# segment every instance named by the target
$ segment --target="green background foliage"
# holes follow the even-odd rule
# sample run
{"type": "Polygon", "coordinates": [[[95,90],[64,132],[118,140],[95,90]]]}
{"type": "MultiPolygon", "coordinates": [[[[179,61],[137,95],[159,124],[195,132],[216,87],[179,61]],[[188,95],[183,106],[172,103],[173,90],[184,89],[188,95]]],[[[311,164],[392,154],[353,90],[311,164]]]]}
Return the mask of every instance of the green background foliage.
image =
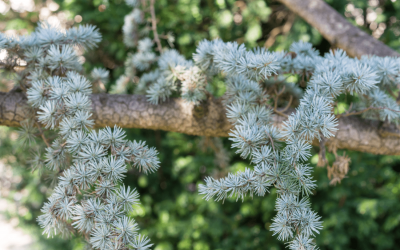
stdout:
{"type": "MultiPolygon", "coordinates": [[[[274,190],[264,197],[247,197],[243,202],[228,198],[225,203],[203,200],[197,192],[197,186],[208,175],[221,176],[244,169],[249,164],[233,153],[228,138],[222,138],[222,143],[230,158],[228,166],[217,159],[213,144],[206,143],[214,140],[169,132],[129,129],[127,133],[129,139],[144,140],[151,146],[155,146],[160,153],[161,168],[155,173],[146,176],[131,168],[124,180],[125,184],[138,189],[142,204],[131,214],[137,221],[143,234],[147,234],[155,245],[154,250],[185,249],[205,250],[210,249],[284,249],[284,244],[276,239],[268,229],[275,213],[274,209],[276,194],[274,190]]],[[[395,249],[400,243],[400,156],[379,156],[347,151],[352,160],[348,176],[338,186],[330,186],[326,168],[316,167],[318,149],[314,148],[311,164],[315,167],[314,176],[319,187],[311,199],[313,208],[324,220],[324,228],[316,240],[321,249],[395,249]]],[[[237,41],[250,46],[263,45],[272,30],[284,24],[292,13],[276,2],[258,0],[248,1],[218,0],[158,0],[156,7],[159,34],[172,32],[176,37],[175,48],[189,58],[200,40],[220,37],[225,41],[237,41]]],[[[2,195],[18,208],[6,212],[7,218],[18,218],[20,227],[26,228],[38,240],[33,249],[84,249],[84,243],[79,237],[65,240],[58,237],[47,239],[43,237],[35,219],[40,213],[39,209],[50,193],[50,181],[47,173],[30,172],[29,155],[16,139],[16,129],[0,127],[0,158],[3,165],[11,166],[12,180],[9,184],[2,182],[2,195]]],[[[121,0],[68,0],[64,1],[58,0],[59,9],[53,13],[64,12],[69,21],[79,14],[82,18],[81,24],[89,23],[98,26],[104,38],[98,48],[86,54],[85,70],[89,72],[94,67],[107,67],[111,72],[110,88],[124,71],[124,61],[129,51],[122,42],[122,27],[125,15],[132,10],[121,0]]],[[[379,27],[386,26],[379,38],[394,49],[399,49],[398,31],[400,34],[396,13],[400,13],[400,1],[379,3],[375,5],[374,1],[326,1],[356,25],[375,36],[379,27]],[[351,11],[351,6],[366,13],[377,13],[375,20],[367,23],[367,15],[363,16],[365,20],[362,25],[357,11],[351,11]]],[[[277,50],[288,49],[291,43],[300,39],[311,42],[323,53],[330,49],[329,43],[313,28],[299,18],[295,18],[290,31],[277,36],[271,48],[277,50]]],[[[39,11],[19,14],[11,10],[1,18],[3,30],[22,29],[28,32],[33,30],[39,17],[39,11]]],[[[46,6],[45,2],[36,1],[37,5],[46,6]]],[[[331,163],[335,158],[328,154],[331,163]]],[[[71,20],[68,25],[78,25],[71,20]]],[[[163,46],[168,47],[167,41],[163,41],[163,46]]],[[[36,148],[44,146],[39,143],[36,148]]]]}

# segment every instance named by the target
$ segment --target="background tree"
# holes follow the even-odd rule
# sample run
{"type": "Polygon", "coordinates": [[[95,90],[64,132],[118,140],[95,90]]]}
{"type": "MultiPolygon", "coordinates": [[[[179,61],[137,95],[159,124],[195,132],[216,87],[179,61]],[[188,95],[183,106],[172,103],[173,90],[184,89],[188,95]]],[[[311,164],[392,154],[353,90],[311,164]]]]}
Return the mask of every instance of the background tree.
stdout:
{"type": "MultiPolygon", "coordinates": [[[[199,247],[200,249],[202,248],[204,244],[211,244],[212,240],[208,239],[201,240],[197,241],[196,239],[200,239],[194,235],[190,235],[189,237],[185,239],[187,243],[186,244],[188,245],[192,244],[189,242],[193,241],[198,243],[193,243],[194,245],[199,247]],[[204,243],[201,243],[202,242],[204,243]]],[[[348,244],[352,244],[348,242],[350,238],[351,240],[352,236],[347,235],[342,237],[345,239],[347,239],[347,243],[344,239],[343,243],[340,243],[336,241],[334,242],[335,237],[332,237],[332,242],[328,242],[326,245],[328,246],[326,247],[331,247],[335,245],[335,244],[344,244],[341,246],[348,244]]],[[[365,206],[369,208],[364,208],[362,211],[360,207],[360,213],[362,213],[363,210],[365,212],[363,212],[365,215],[366,211],[372,211],[370,207],[373,206],[371,207],[377,206],[372,204],[377,204],[378,201],[374,201],[368,200],[368,201],[365,206]],[[371,210],[368,210],[369,209],[371,210]]],[[[171,216],[165,216],[165,212],[164,215],[160,216],[161,223],[163,219],[164,221],[170,228],[171,226],[171,224],[170,223],[166,223],[170,221],[171,216]],[[168,217],[168,219],[166,219],[164,218],[168,217]],[[164,219],[161,218],[163,217],[164,219]]],[[[163,247],[167,247],[166,245],[172,243],[170,242],[174,242],[173,238],[177,238],[182,240],[180,241],[183,242],[182,237],[173,237],[174,234],[171,235],[172,239],[169,240],[165,242],[169,242],[171,243],[167,243],[163,244],[166,246],[163,247]]],[[[247,208],[251,210],[255,209],[253,206],[255,201],[251,201],[248,203],[247,208]],[[250,202],[254,202],[253,203],[250,203],[250,202]]],[[[193,159],[192,160],[185,164],[183,164],[183,167],[187,166],[191,164],[198,164],[198,161],[194,161],[195,163],[191,163],[189,162],[193,162],[193,159]]],[[[263,231],[266,229],[261,228],[259,232],[254,234],[259,235],[260,231],[266,232],[264,233],[269,236],[268,231],[263,231]]],[[[192,183],[201,175],[199,174],[198,173],[198,177],[192,177],[195,179],[191,179],[189,183],[192,183]]],[[[253,241],[245,240],[241,240],[239,241],[243,244],[250,242],[252,242],[253,241]]],[[[385,212],[380,213],[381,215],[385,216],[389,215],[387,213],[387,210],[382,210],[385,212]]],[[[224,6],[221,2],[221,6],[218,7],[223,9],[227,7],[227,3],[223,3],[226,5],[224,6]]],[[[165,185],[171,185],[168,183],[170,183],[169,181],[165,181],[164,184],[159,188],[161,188],[165,185]]],[[[227,234],[226,237],[227,241],[231,240],[233,239],[228,236],[232,234],[227,234]]],[[[147,228],[150,230],[151,228],[155,228],[156,227],[146,226],[142,226],[141,224],[141,227],[147,228]]],[[[159,22],[159,25],[161,31],[162,29],[162,22],[159,22]]],[[[182,243],[181,244],[181,248],[184,248],[186,243],[182,243]]],[[[262,246],[263,244],[262,245],[259,241],[258,243],[254,242],[255,246],[259,244],[262,246]]],[[[253,221],[260,221],[256,219],[258,217],[253,217],[253,221]]],[[[358,206],[363,203],[357,203],[353,205],[356,206],[358,206]]],[[[223,206],[225,207],[221,207],[221,209],[231,209],[229,208],[224,208],[228,206],[223,206]]],[[[274,208],[270,207],[270,213],[273,213],[272,210],[274,208]]],[[[272,217],[270,216],[266,216],[266,221],[268,221],[268,218],[272,217]]],[[[352,169],[353,169],[354,161],[354,157],[352,157],[353,159],[352,169]]],[[[155,233],[158,232],[163,230],[154,230],[155,233]]],[[[272,244],[273,240],[269,240],[268,242],[271,242],[268,244],[272,244]]],[[[195,197],[198,195],[195,193],[194,192],[193,197],[195,197]]],[[[343,203],[346,204],[346,198],[345,197],[343,203]]],[[[290,41],[288,44],[287,42],[286,46],[287,46],[292,43],[290,41]]],[[[173,211],[173,210],[169,210],[168,209],[167,214],[171,212],[169,211],[173,211]]],[[[380,232],[383,230],[377,230],[374,232],[380,232]]],[[[252,236],[248,236],[253,240],[254,237],[252,236]]],[[[175,189],[180,192],[181,190],[178,188],[175,189]]],[[[229,204],[231,205],[229,207],[233,206],[237,206],[233,204],[229,204]]],[[[244,207],[247,201],[241,206],[244,207]]],[[[389,227],[387,228],[390,228],[386,230],[389,230],[394,229],[389,227]]],[[[160,136],[164,136],[164,134],[162,132],[160,136]]],[[[235,210],[232,208],[232,211],[239,211],[239,210],[235,210]]],[[[358,235],[359,231],[358,231],[354,234],[358,235]]],[[[181,135],[179,137],[181,138],[185,138],[185,136],[182,137],[181,135]]],[[[395,206],[393,206],[386,206],[391,208],[395,206]]],[[[219,237],[215,237],[215,235],[213,236],[217,239],[219,239],[219,237]]],[[[223,248],[229,248],[231,247],[227,246],[223,248]]],[[[259,28],[254,28],[254,30],[257,30],[259,28]]],[[[318,196],[314,197],[312,198],[314,199],[318,197],[318,196]]],[[[164,245],[160,243],[160,247],[164,245]]],[[[379,247],[383,247],[385,246],[379,245],[379,247]]],[[[266,10],[268,10],[268,7],[265,7],[266,10]]],[[[241,221],[240,217],[239,219],[238,218],[239,222],[241,221]]],[[[84,18],[85,20],[85,16],[81,14],[84,18]]],[[[232,39],[233,38],[228,37],[228,39],[232,39]]],[[[391,191],[394,192],[393,189],[392,187],[391,191]]],[[[385,242],[391,242],[387,240],[386,240],[385,242]]],[[[318,244],[322,246],[325,244],[318,244]]],[[[210,248],[215,248],[212,246],[210,246],[210,248]]],[[[192,41],[193,45],[195,40],[192,41]]],[[[258,237],[261,238],[264,240],[264,238],[262,237],[258,237]]],[[[177,39],[179,45],[179,39],[177,39]]],[[[191,216],[191,214],[188,214],[188,216],[191,216]]],[[[353,238],[356,238],[356,236],[353,236],[353,238]]],[[[166,140],[161,140],[161,142],[164,141],[166,140]]],[[[189,172],[188,174],[190,175],[190,171],[187,172],[189,172]]],[[[177,32],[176,34],[181,34],[177,32]]],[[[296,32],[294,32],[292,33],[296,34],[296,32]]],[[[177,154],[179,155],[180,153],[178,152],[177,154]]],[[[372,186],[372,183],[370,183],[367,185],[371,184],[372,186]]],[[[389,197],[394,197],[390,195],[389,197]]],[[[203,238],[203,235],[200,237],[203,238]]],[[[261,4],[259,3],[257,2],[257,4],[261,4]]],[[[247,37],[251,37],[250,35],[247,37]]],[[[261,43],[262,43],[261,39],[260,42],[261,43]]],[[[285,45],[281,45],[281,46],[285,46],[285,45]]],[[[207,175],[209,174],[205,174],[203,175],[207,175]]],[[[247,212],[243,212],[244,214],[247,212]]],[[[164,236],[160,236],[161,238],[164,236]]],[[[339,238],[341,237],[338,237],[335,239],[339,238]]],[[[228,14],[225,15],[229,16],[228,14]]],[[[214,23],[218,23],[218,20],[217,22],[214,23]]],[[[253,33],[256,34],[257,32],[253,33]]],[[[168,190],[169,188],[165,189],[168,190]]],[[[237,205],[238,206],[241,204],[239,204],[237,205]]],[[[102,4],[98,5],[101,6],[101,5],[102,4]]],[[[229,13],[227,12],[226,12],[224,13],[229,13]]],[[[303,23],[302,23],[303,25],[305,24],[303,23]]],[[[230,32],[229,32],[227,33],[232,33],[230,32]]],[[[211,34],[210,37],[212,37],[211,34]]],[[[121,70],[120,73],[122,73],[121,70]]],[[[203,171],[208,171],[206,170],[205,170],[203,171]]],[[[317,180],[322,180],[320,179],[319,179],[317,180]]],[[[321,186],[321,185],[322,184],[318,185],[321,186]]],[[[196,200],[198,198],[197,196],[196,200]]],[[[263,203],[264,201],[264,200],[262,201],[263,203]]],[[[379,204],[384,204],[382,203],[381,203],[379,204]]],[[[240,210],[241,212],[242,210],[242,209],[240,210]]],[[[376,215],[375,215],[373,216],[378,216],[376,215]]],[[[230,221],[235,221],[233,220],[232,220],[230,221]]],[[[354,223],[353,220],[352,223],[354,223]]],[[[175,235],[177,235],[176,232],[175,235]]],[[[100,7],[99,10],[101,9],[100,7]]],[[[256,24],[255,27],[257,26],[256,24]]],[[[242,34],[244,33],[243,31],[242,34]]],[[[347,199],[351,199],[349,198],[348,198],[347,199]]],[[[245,209],[246,211],[246,208],[243,209],[245,209]]],[[[181,220],[180,218],[179,221],[181,220]]],[[[121,2],[120,4],[122,4],[121,2]]],[[[193,5],[195,5],[194,3],[193,5]]],[[[118,9],[120,9],[119,7],[118,9]]],[[[260,9],[259,7],[258,9],[260,9]]],[[[99,16],[98,14],[97,16],[99,16]]],[[[233,14],[232,16],[234,16],[233,14]]],[[[179,26],[178,24],[177,26],[179,26]]],[[[249,42],[248,40],[247,42],[249,42]]],[[[177,136],[176,134],[175,136],[177,136]]],[[[171,138],[170,140],[172,140],[171,138]]],[[[168,155],[167,153],[166,155],[168,155]]],[[[202,179],[201,177],[200,179],[202,179]]],[[[159,189],[161,190],[163,189],[159,189]]],[[[343,197],[342,195],[341,197],[343,197]]],[[[259,201],[261,202],[261,200],[259,201]]],[[[321,204],[323,204],[322,202],[321,204]]],[[[317,210],[319,210],[318,208],[317,210]]],[[[247,221],[246,219],[245,221],[247,221]]],[[[204,225],[203,223],[202,225],[204,225]]],[[[246,231],[245,229],[244,231],[246,231]]],[[[216,244],[218,244],[217,242],[216,244]]],[[[228,242],[227,244],[229,244],[228,242]]],[[[239,244],[238,242],[237,244],[239,244]]],[[[228,6],[229,8],[229,5],[228,6]]],[[[161,18],[160,19],[161,21],[161,18]]],[[[303,34],[304,36],[304,33],[303,34]]],[[[254,44],[254,41],[253,42],[254,44]]],[[[184,46],[184,43],[183,44],[184,46]]],[[[129,93],[129,90],[128,91],[129,93]]],[[[211,168],[210,169],[211,171],[211,168]]],[[[347,179],[346,180],[347,182],[347,179]]],[[[321,212],[320,213],[321,215],[321,212]]],[[[368,215],[368,212],[367,213],[368,215]]],[[[242,222],[243,224],[243,221],[242,222]]],[[[251,224],[250,225],[251,227],[251,224]]],[[[394,240],[394,237],[393,238],[394,240]]]]}

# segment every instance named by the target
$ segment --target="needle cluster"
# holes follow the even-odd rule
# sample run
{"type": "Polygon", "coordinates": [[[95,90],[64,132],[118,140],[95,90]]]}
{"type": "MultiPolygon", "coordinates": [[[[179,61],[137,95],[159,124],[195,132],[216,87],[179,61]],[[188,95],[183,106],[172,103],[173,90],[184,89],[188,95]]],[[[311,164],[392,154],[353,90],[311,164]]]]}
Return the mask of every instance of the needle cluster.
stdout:
{"type": "MultiPolygon", "coordinates": [[[[27,99],[33,115],[23,122],[20,139],[32,144],[39,129],[47,145],[44,161],[38,153],[32,162],[36,168],[44,167],[58,175],[58,180],[53,193],[41,209],[42,213],[37,219],[45,234],[51,237],[56,234],[67,236],[77,232],[81,233],[93,249],[149,249],[152,245],[147,237],[140,235],[137,223],[127,215],[139,204],[139,193],[134,189],[120,185],[128,170],[127,163],[147,174],[159,169],[158,152],[141,141],[128,141],[124,131],[116,126],[112,129],[108,127],[97,130],[93,129],[92,106],[90,96],[92,92],[92,83],[79,73],[81,66],[75,47],[80,46],[86,49],[95,47],[102,37],[93,26],[83,26],[63,32],[44,24],[31,34],[20,37],[0,37],[1,49],[5,49],[8,54],[4,64],[11,69],[24,61],[26,69],[19,73],[20,78],[24,79],[22,87],[26,88],[27,99]],[[42,128],[56,131],[57,137],[51,141],[46,138],[42,128]]],[[[108,70],[97,68],[92,71],[91,75],[94,82],[99,81],[106,82],[109,74],[108,70]]],[[[149,41],[144,41],[140,46],[149,50],[149,41]]]]}

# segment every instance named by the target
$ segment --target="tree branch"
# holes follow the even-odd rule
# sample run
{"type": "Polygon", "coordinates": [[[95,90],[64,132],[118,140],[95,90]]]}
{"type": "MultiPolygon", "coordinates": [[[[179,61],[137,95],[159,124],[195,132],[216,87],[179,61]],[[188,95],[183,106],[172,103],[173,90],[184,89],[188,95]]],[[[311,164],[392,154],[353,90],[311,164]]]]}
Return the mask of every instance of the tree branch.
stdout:
{"type": "Polygon", "coordinates": [[[344,50],[352,57],[359,57],[371,54],[384,57],[385,56],[400,56],[398,53],[378,40],[354,26],[335,10],[322,0],[277,0],[279,1],[292,11],[298,15],[319,31],[331,44],[344,50]]]}
{"type": "Polygon", "coordinates": [[[284,34],[288,33],[293,25],[296,15],[293,15],[295,14],[289,12],[287,19],[287,21],[281,26],[277,27],[273,29],[269,32],[269,36],[265,43],[264,42],[264,47],[267,48],[271,47],[275,42],[278,35],[280,34],[284,34]]]}
{"type": "MultiPolygon", "coordinates": [[[[226,137],[232,127],[226,117],[226,111],[220,100],[211,97],[198,107],[186,103],[181,99],[172,99],[160,105],[153,105],[147,102],[145,96],[135,95],[121,95],[93,94],[91,97],[93,109],[93,116],[96,127],[114,126],[114,124],[126,128],[137,128],[170,131],[194,135],[226,137]]],[[[336,148],[341,148],[377,154],[394,155],[400,155],[400,130],[394,125],[385,124],[381,126],[381,122],[362,119],[357,117],[341,117],[335,137],[327,140],[326,145],[335,144],[336,148]]],[[[4,93],[0,91],[0,125],[19,127],[19,123],[27,117],[26,110],[26,98],[23,93],[15,92],[4,93]]],[[[278,115],[273,119],[276,126],[281,126],[286,118],[278,115]]],[[[320,145],[315,140],[314,145],[320,145]]]]}
{"type": "Polygon", "coordinates": [[[150,10],[151,16],[152,28],[154,36],[154,41],[156,42],[158,51],[159,51],[161,55],[162,51],[163,53],[161,44],[157,30],[157,23],[154,6],[155,0],[150,0],[150,10]]]}

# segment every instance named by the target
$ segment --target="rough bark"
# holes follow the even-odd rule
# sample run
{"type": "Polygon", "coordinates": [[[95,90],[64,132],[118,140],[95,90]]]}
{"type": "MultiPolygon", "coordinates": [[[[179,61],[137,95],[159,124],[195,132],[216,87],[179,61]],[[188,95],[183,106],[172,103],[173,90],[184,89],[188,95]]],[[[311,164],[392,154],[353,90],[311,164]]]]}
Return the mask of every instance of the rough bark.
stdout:
{"type": "MultiPolygon", "coordinates": [[[[172,99],[161,105],[153,105],[147,102],[145,96],[135,95],[121,95],[93,94],[91,98],[93,105],[93,116],[96,127],[114,126],[114,124],[126,128],[137,128],[170,131],[194,135],[209,136],[228,136],[231,126],[226,117],[226,112],[220,100],[210,97],[208,101],[198,107],[186,103],[181,99],[172,99]]],[[[400,130],[394,125],[382,124],[378,121],[367,120],[356,117],[339,117],[338,131],[335,136],[327,141],[326,145],[334,144],[338,148],[348,149],[376,154],[395,155],[400,155],[400,130]]],[[[26,109],[26,98],[23,93],[0,93],[0,125],[13,126],[20,126],[19,122],[25,119],[28,115],[26,109]]],[[[275,115],[274,124],[279,127],[283,124],[284,118],[275,115]]],[[[318,141],[313,143],[318,146],[318,141]]]]}
{"type": "Polygon", "coordinates": [[[292,11],[298,15],[319,31],[333,46],[343,49],[351,56],[356,57],[360,57],[363,55],[392,56],[396,57],[400,56],[397,52],[358,28],[354,26],[335,10],[322,0],[278,0],[286,6],[292,11]]]}

